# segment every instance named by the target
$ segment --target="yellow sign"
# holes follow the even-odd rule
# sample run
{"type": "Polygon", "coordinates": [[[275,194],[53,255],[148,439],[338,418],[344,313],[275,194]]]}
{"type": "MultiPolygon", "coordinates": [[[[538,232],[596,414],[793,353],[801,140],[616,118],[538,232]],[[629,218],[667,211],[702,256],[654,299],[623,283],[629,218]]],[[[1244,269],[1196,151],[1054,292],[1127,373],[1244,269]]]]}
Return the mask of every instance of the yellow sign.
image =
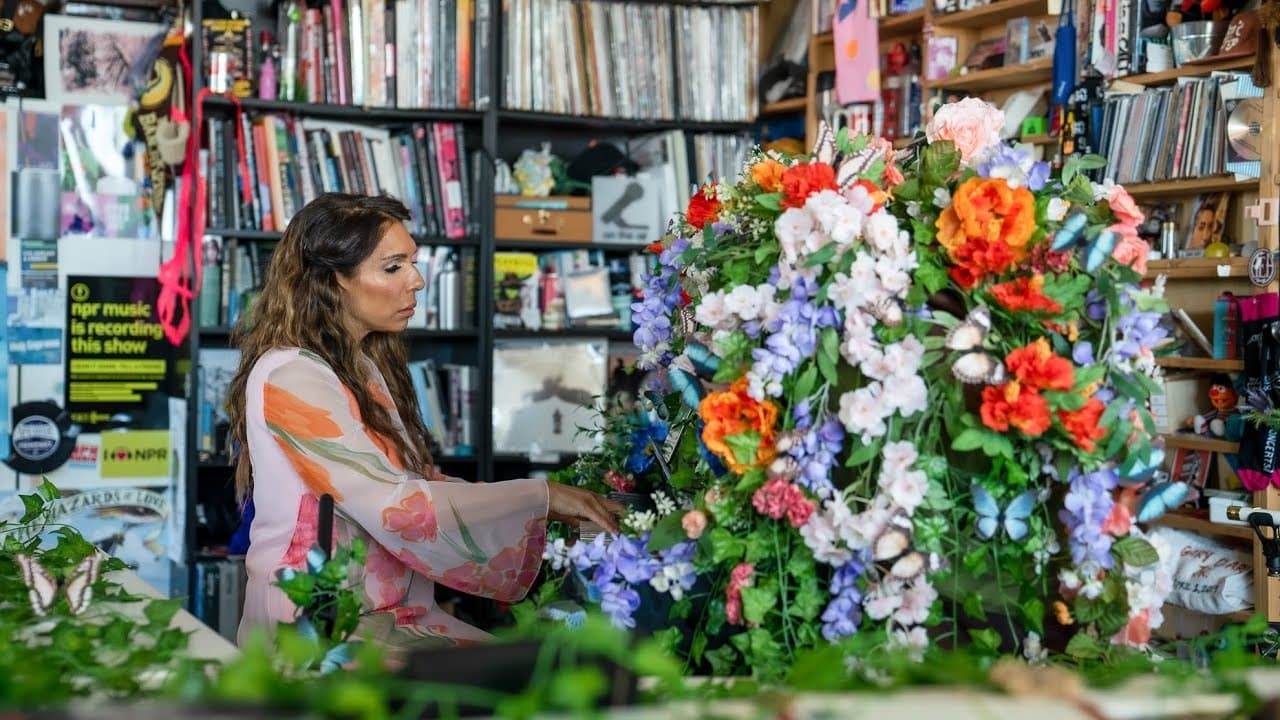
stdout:
{"type": "Polygon", "coordinates": [[[103,432],[101,442],[101,474],[103,478],[160,478],[169,476],[170,464],[170,432],[166,430],[136,430],[117,432],[103,432]]]}

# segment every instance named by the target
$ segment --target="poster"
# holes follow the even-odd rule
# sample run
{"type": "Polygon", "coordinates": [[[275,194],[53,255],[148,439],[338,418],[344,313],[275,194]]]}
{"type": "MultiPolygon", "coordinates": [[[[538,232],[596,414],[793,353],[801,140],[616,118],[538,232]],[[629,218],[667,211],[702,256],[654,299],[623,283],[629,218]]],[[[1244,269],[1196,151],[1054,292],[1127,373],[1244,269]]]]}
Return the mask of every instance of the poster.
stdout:
{"type": "MultiPolygon", "coordinates": [[[[63,497],[53,502],[49,517],[51,531],[60,523],[74,527],[99,549],[122,560],[157,590],[167,595],[170,589],[169,531],[173,504],[169,488],[114,487],[83,491],[68,491],[59,487],[63,497]]],[[[5,493],[0,499],[0,519],[15,521],[22,516],[22,504],[18,496],[5,493]]],[[[52,532],[45,532],[48,544],[53,544],[52,532]]]]}
{"type": "Polygon", "coordinates": [[[126,134],[128,107],[87,106],[65,106],[60,119],[60,136],[64,161],[60,202],[60,235],[84,235],[102,238],[157,238],[156,220],[144,185],[148,183],[143,145],[126,134]]]}
{"type": "Polygon", "coordinates": [[[23,239],[16,241],[19,258],[16,276],[17,288],[10,286],[7,309],[9,330],[7,341],[10,361],[16,365],[62,364],[62,332],[65,314],[64,297],[58,289],[58,248],[56,240],[23,239]]]}
{"type": "Polygon", "coordinates": [[[833,37],[835,50],[836,100],[842,105],[861,102],[870,103],[880,100],[879,51],[878,19],[871,17],[869,0],[839,0],[836,5],[836,15],[833,25],[833,37]]]}
{"type": "Polygon", "coordinates": [[[96,432],[106,429],[156,430],[169,428],[169,397],[183,394],[182,376],[177,372],[178,360],[186,355],[187,346],[174,347],[165,337],[155,308],[160,286],[154,277],[108,277],[69,275],[67,279],[66,404],[72,419],[85,432],[96,432]]]}

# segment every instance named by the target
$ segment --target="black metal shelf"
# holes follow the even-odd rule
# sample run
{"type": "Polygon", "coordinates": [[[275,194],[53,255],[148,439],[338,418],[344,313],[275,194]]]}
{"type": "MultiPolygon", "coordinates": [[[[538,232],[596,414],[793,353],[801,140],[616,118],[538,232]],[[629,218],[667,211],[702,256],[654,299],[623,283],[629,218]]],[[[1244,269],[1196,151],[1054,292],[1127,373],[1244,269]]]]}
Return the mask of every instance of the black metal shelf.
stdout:
{"type": "MultiPolygon", "coordinates": [[[[278,241],[283,236],[281,232],[252,229],[246,229],[214,227],[205,229],[205,234],[237,239],[257,241],[278,241]]],[[[452,239],[437,235],[411,234],[415,241],[420,244],[475,247],[480,245],[479,238],[475,236],[467,236],[457,239],[452,239]]]]}
{"type": "Polygon", "coordinates": [[[684,120],[659,120],[567,115],[552,113],[518,110],[502,109],[497,112],[498,125],[538,128],[592,129],[628,133],[651,132],[678,129],[693,132],[736,132],[748,129],[753,124],[747,121],[715,122],[684,120]]]}
{"type": "MultiPolygon", "coordinates": [[[[433,340],[466,339],[476,339],[479,335],[479,331],[474,328],[466,328],[451,330],[436,330],[417,328],[408,328],[404,333],[407,339],[414,340],[420,339],[433,340]]],[[[202,337],[215,338],[228,338],[232,330],[231,326],[203,326],[196,330],[202,337]]]]}
{"type": "Polygon", "coordinates": [[[495,249],[500,250],[549,250],[549,251],[570,249],[601,250],[607,252],[644,252],[647,246],[628,243],[596,243],[541,241],[495,240],[495,249]]]}
{"type": "Polygon", "coordinates": [[[610,341],[623,342],[632,342],[634,331],[611,328],[564,328],[556,330],[498,329],[493,330],[493,336],[495,340],[519,339],[545,339],[549,340],[573,338],[603,338],[610,341]]]}
{"type": "MultiPolygon", "coordinates": [[[[479,124],[484,114],[480,111],[461,109],[413,109],[370,107],[330,104],[264,100],[256,98],[239,98],[239,105],[246,110],[295,114],[310,117],[371,122],[458,122],[479,124]]],[[[234,107],[233,99],[220,95],[206,96],[205,104],[208,109],[230,109],[234,107]]]]}

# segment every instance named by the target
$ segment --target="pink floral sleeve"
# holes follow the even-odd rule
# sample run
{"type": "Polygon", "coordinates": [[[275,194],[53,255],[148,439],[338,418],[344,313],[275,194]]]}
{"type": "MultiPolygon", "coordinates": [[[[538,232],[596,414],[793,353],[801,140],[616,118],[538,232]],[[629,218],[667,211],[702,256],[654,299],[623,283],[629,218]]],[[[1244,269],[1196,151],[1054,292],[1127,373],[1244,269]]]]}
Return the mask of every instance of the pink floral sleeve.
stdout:
{"type": "MultiPolygon", "coordinates": [[[[333,494],[337,511],[362,528],[391,555],[416,572],[461,591],[505,601],[517,601],[525,595],[537,574],[544,546],[548,496],[545,481],[529,479],[492,483],[429,481],[405,472],[388,443],[365,427],[350,393],[344,392],[335,374],[321,361],[304,353],[271,371],[264,388],[263,406],[267,429],[307,487],[315,494],[333,494]]],[[[384,394],[379,401],[395,406],[384,394]]]]}

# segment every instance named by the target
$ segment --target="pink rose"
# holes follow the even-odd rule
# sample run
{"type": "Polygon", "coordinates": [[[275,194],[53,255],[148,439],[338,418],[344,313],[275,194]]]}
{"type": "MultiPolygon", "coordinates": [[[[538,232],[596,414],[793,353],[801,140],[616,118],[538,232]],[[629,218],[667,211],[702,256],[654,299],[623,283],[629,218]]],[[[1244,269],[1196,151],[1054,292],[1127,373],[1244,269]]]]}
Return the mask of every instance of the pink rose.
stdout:
{"type": "Polygon", "coordinates": [[[701,510],[691,510],[682,517],[681,524],[687,536],[690,540],[696,540],[702,535],[707,525],[707,517],[701,510]]]}
{"type": "Polygon", "coordinates": [[[1125,225],[1136,229],[1144,221],[1144,216],[1137,206],[1131,195],[1121,185],[1113,185],[1110,189],[1108,200],[1109,207],[1117,219],[1119,224],[1125,225]]]}
{"type": "Polygon", "coordinates": [[[604,481],[617,492],[626,493],[631,492],[635,489],[636,485],[634,478],[629,474],[625,475],[614,470],[608,470],[604,475],[604,481]]]}
{"type": "Polygon", "coordinates": [[[1151,635],[1150,618],[1150,609],[1144,609],[1131,618],[1126,626],[1112,637],[1112,644],[1138,648],[1144,648],[1149,644],[1151,635]]]}
{"type": "Polygon", "coordinates": [[[1117,233],[1120,237],[1112,253],[1112,257],[1118,262],[1129,266],[1140,274],[1146,274],[1148,257],[1151,246],[1137,235],[1135,227],[1117,223],[1108,228],[1109,231],[1117,233]]]}
{"type": "Polygon", "coordinates": [[[1000,142],[1000,135],[1004,126],[1003,113],[994,106],[978,98],[966,98],[957,102],[944,105],[937,110],[925,130],[927,139],[931,143],[943,140],[951,140],[961,155],[962,165],[966,165],[986,147],[1000,142]]]}

